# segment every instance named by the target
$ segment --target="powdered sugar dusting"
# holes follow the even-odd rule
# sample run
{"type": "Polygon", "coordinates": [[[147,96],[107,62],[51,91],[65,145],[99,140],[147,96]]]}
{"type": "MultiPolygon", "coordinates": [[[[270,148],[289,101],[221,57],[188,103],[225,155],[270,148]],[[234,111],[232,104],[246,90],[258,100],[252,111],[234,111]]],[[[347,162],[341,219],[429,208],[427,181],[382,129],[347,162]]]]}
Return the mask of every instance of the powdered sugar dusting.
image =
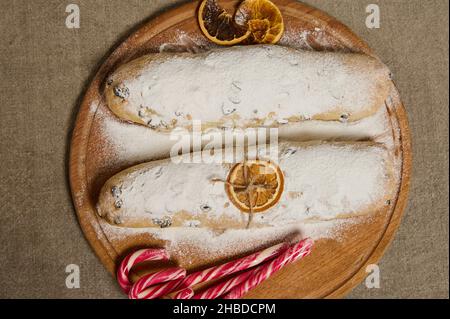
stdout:
{"type": "MultiPolygon", "coordinates": [[[[269,151],[267,156],[262,150],[267,150],[265,145],[257,147],[259,159],[276,160],[269,155],[276,156],[285,176],[284,188],[278,204],[266,211],[253,217],[254,226],[280,226],[298,223],[313,219],[324,220],[345,216],[362,214],[368,210],[375,211],[383,207],[385,201],[393,196],[391,165],[386,155],[386,150],[378,145],[363,143],[354,144],[342,143],[303,143],[283,142],[269,151]]],[[[119,220],[121,225],[126,226],[130,225],[153,226],[155,219],[170,218],[173,226],[181,226],[180,223],[189,221],[197,222],[198,227],[224,228],[243,228],[246,224],[244,216],[230,201],[222,182],[212,182],[213,179],[226,180],[232,164],[198,163],[179,163],[175,159],[146,163],[107,187],[119,190],[118,194],[102,193],[99,199],[98,212],[112,222],[119,220]],[[120,207],[111,207],[113,201],[120,202],[120,207]]],[[[236,162],[241,162],[244,158],[244,149],[235,148],[236,162]]]]}
{"type": "Polygon", "coordinates": [[[206,51],[210,49],[215,46],[210,41],[206,41],[203,36],[193,38],[193,35],[188,35],[182,31],[177,32],[177,37],[176,42],[172,43],[165,43],[160,46],[159,51],[162,53],[166,52],[169,53],[179,53],[183,52],[198,53],[206,51]]]}
{"type": "Polygon", "coordinates": [[[346,52],[350,51],[329,34],[322,28],[316,27],[312,29],[304,29],[299,31],[291,29],[287,29],[284,34],[280,42],[281,45],[284,45],[298,49],[316,51],[316,50],[346,52]]]}
{"type": "Polygon", "coordinates": [[[211,230],[205,229],[183,228],[162,229],[150,228],[125,228],[115,226],[102,222],[102,230],[111,242],[119,242],[128,237],[145,234],[150,235],[155,238],[166,242],[165,247],[168,251],[172,259],[179,261],[182,267],[184,262],[188,267],[193,258],[192,254],[198,254],[212,259],[232,257],[236,255],[266,247],[284,240],[288,240],[299,237],[308,237],[315,240],[324,239],[331,239],[340,241],[342,232],[345,228],[352,226],[358,222],[358,218],[353,218],[349,219],[339,219],[327,221],[305,223],[300,225],[246,230],[228,230],[222,233],[217,233],[211,230]]]}
{"type": "Polygon", "coordinates": [[[130,164],[162,158],[167,158],[171,147],[175,141],[170,141],[170,136],[166,134],[160,134],[143,126],[129,123],[120,120],[113,115],[103,106],[97,109],[96,115],[105,143],[109,144],[113,150],[113,154],[109,160],[121,163],[130,163],[130,164]]]}
{"type": "MultiPolygon", "coordinates": [[[[116,160],[123,162],[136,163],[154,159],[165,158],[169,156],[170,148],[174,145],[175,141],[171,141],[169,134],[158,133],[141,125],[136,125],[121,121],[109,113],[111,112],[98,108],[97,115],[101,126],[104,137],[109,144],[113,146],[116,160]]],[[[345,141],[374,140],[390,147],[393,146],[392,136],[387,117],[386,107],[383,107],[374,115],[356,122],[346,123],[334,121],[318,121],[314,120],[295,123],[291,125],[279,128],[279,138],[300,141],[322,140],[345,141]]]]}
{"type": "Polygon", "coordinates": [[[372,57],[358,54],[344,54],[324,52],[319,53],[297,50],[281,46],[256,45],[216,49],[197,54],[183,53],[144,56],[116,70],[110,77],[111,83],[106,90],[106,99],[111,106],[122,110],[128,119],[147,125],[154,129],[165,131],[175,127],[191,127],[192,119],[201,120],[205,126],[229,126],[241,128],[259,126],[277,127],[280,125],[307,119],[317,119],[338,120],[343,115],[350,121],[357,120],[377,110],[385,96],[389,70],[381,63],[372,57]]]}
{"type": "MultiPolygon", "coordinates": [[[[166,247],[171,254],[187,260],[190,251],[185,248],[189,246],[194,247],[200,252],[212,258],[229,256],[282,240],[294,232],[300,232],[301,236],[316,239],[322,239],[326,238],[339,240],[343,230],[355,223],[360,222],[360,217],[344,219],[332,219],[325,221],[308,222],[295,225],[263,228],[228,230],[222,233],[215,233],[214,231],[195,227],[195,220],[190,221],[194,224],[184,225],[192,227],[162,229],[154,228],[129,228],[113,226],[100,219],[100,228],[96,229],[100,238],[100,231],[112,242],[121,241],[132,235],[147,234],[166,242],[166,247]]],[[[100,109],[98,114],[106,143],[110,143],[113,147],[115,152],[113,160],[132,163],[147,161],[159,158],[167,157],[172,143],[167,135],[161,134],[142,126],[134,125],[118,120],[100,109]]],[[[334,139],[352,140],[369,139],[380,141],[391,147],[393,143],[386,120],[386,108],[381,108],[377,115],[351,124],[334,122],[311,121],[307,124],[301,123],[291,129],[281,128],[281,138],[291,138],[297,136],[298,140],[321,139],[321,140],[334,139]],[[295,134],[299,132],[308,134],[295,134]]],[[[335,43],[331,44],[327,36],[319,29],[311,31],[305,31],[301,34],[290,34],[288,29],[282,41],[288,41],[290,45],[297,48],[314,50],[316,44],[335,49],[339,49],[341,45],[335,43]],[[310,41],[312,37],[318,40],[315,44],[310,41]]],[[[176,43],[161,46],[160,52],[201,52],[202,41],[181,34],[176,43]]],[[[93,104],[91,110],[97,109],[97,104],[93,104]]]]}

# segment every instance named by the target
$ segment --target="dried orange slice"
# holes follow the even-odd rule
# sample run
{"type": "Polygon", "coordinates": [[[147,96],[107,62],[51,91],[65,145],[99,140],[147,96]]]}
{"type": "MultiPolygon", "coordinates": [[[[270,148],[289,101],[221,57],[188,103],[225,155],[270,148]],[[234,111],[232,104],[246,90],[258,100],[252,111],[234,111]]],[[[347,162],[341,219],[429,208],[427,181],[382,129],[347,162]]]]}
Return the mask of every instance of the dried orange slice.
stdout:
{"type": "Polygon", "coordinates": [[[251,33],[250,41],[256,43],[263,44],[274,44],[278,42],[283,34],[284,30],[284,24],[282,15],[277,6],[268,0],[244,0],[240,5],[235,15],[235,22],[239,25],[248,29],[251,33]]]}
{"type": "Polygon", "coordinates": [[[279,200],[284,188],[284,178],[282,172],[278,166],[271,162],[259,160],[253,160],[235,165],[231,170],[229,174],[225,185],[227,194],[233,204],[243,212],[250,213],[256,213],[265,211],[275,205],[279,200]]]}
{"type": "Polygon", "coordinates": [[[242,26],[235,23],[233,16],[224,9],[218,5],[217,0],[203,0],[199,8],[198,15],[198,19],[201,30],[206,37],[213,42],[220,45],[233,45],[242,42],[250,36],[250,32],[246,26],[242,26]]]}

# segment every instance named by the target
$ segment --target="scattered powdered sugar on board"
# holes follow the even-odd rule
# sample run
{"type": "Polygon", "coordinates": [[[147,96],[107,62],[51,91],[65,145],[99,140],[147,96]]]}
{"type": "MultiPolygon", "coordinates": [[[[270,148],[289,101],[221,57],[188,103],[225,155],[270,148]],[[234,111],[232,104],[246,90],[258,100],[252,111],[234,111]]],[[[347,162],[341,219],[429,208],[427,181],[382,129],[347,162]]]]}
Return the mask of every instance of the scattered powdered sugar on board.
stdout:
{"type": "Polygon", "coordinates": [[[168,232],[163,231],[156,235],[160,239],[167,241],[166,248],[171,255],[175,256],[181,260],[189,261],[191,253],[195,252],[203,256],[214,259],[231,257],[241,253],[260,249],[291,238],[296,235],[303,238],[310,237],[314,239],[332,238],[336,239],[336,230],[343,226],[343,222],[333,221],[331,222],[318,223],[313,225],[274,227],[255,229],[228,230],[221,234],[217,234],[207,229],[174,229],[168,232]]]}
{"type": "Polygon", "coordinates": [[[166,242],[165,246],[172,258],[182,263],[189,264],[192,258],[191,254],[198,254],[201,256],[208,256],[209,259],[226,258],[265,247],[279,242],[283,240],[288,240],[299,236],[303,238],[309,237],[315,240],[326,239],[340,240],[343,229],[357,223],[360,217],[355,218],[341,219],[326,221],[305,223],[300,225],[293,226],[257,228],[253,229],[228,230],[222,233],[216,233],[208,229],[196,228],[170,228],[166,229],[148,228],[126,228],[114,226],[102,221],[101,223],[103,231],[108,239],[112,242],[121,241],[130,236],[136,235],[149,234],[154,238],[162,240],[166,242]]]}
{"type": "Polygon", "coordinates": [[[107,110],[99,107],[96,115],[98,119],[105,142],[112,146],[114,151],[113,160],[120,163],[136,163],[144,161],[148,161],[160,158],[167,157],[172,146],[177,141],[171,141],[169,135],[158,133],[146,127],[140,125],[127,123],[116,118],[107,110]]]}
{"type": "Polygon", "coordinates": [[[193,35],[189,35],[182,31],[179,31],[175,42],[167,43],[162,44],[159,49],[160,53],[166,52],[171,53],[179,53],[184,52],[197,53],[204,52],[216,46],[211,42],[206,40],[204,36],[193,37],[193,35]]]}
{"type": "MultiPolygon", "coordinates": [[[[113,146],[115,153],[115,159],[121,162],[135,163],[150,160],[168,157],[171,148],[177,141],[170,141],[170,134],[160,133],[140,125],[127,123],[116,118],[107,111],[99,108],[97,113],[104,137],[109,144],[113,146]]],[[[279,138],[299,141],[322,140],[355,141],[373,139],[386,145],[392,146],[392,136],[388,126],[387,119],[386,108],[383,107],[374,115],[356,122],[344,123],[333,121],[308,121],[296,123],[279,129],[279,138]]]]}
{"type": "Polygon", "coordinates": [[[279,44],[295,48],[297,49],[314,51],[318,50],[333,51],[344,52],[348,52],[349,50],[334,38],[327,33],[324,29],[317,27],[313,29],[306,29],[299,31],[290,29],[286,29],[284,34],[279,44]]]}

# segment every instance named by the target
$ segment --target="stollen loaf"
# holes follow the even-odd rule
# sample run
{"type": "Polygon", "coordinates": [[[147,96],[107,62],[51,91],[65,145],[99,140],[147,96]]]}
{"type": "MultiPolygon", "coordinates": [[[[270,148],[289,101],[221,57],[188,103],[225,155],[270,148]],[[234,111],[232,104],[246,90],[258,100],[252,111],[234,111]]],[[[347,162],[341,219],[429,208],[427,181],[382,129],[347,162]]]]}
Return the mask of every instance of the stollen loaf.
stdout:
{"type": "MultiPolygon", "coordinates": [[[[100,194],[97,207],[98,214],[110,223],[123,227],[199,227],[219,230],[250,227],[268,227],[319,220],[351,217],[377,211],[388,206],[395,195],[396,188],[392,161],[384,146],[371,142],[336,142],[332,143],[314,142],[303,143],[293,142],[282,142],[274,149],[260,145],[256,146],[254,159],[243,149],[235,148],[235,163],[204,162],[194,163],[168,159],[150,162],[131,167],[110,178],[103,187],[100,194]],[[252,175],[251,183],[253,198],[245,198],[245,185],[239,181],[239,171],[236,178],[229,178],[241,163],[255,163],[255,159],[260,163],[270,163],[271,170],[252,175]],[[262,207],[251,212],[242,207],[250,201],[253,207],[262,207]],[[240,200],[242,206],[237,205],[240,200]]],[[[250,165],[250,170],[247,174],[254,174],[250,165]]]]}
{"type": "Polygon", "coordinates": [[[200,121],[203,129],[220,128],[277,127],[303,121],[313,120],[354,122],[373,115],[382,107],[392,85],[388,68],[377,59],[363,54],[327,52],[311,52],[275,45],[255,45],[216,49],[203,53],[160,53],[148,54],[121,66],[106,78],[104,93],[106,103],[111,111],[122,120],[144,125],[161,132],[168,132],[175,127],[192,128],[192,120],[200,121]]]}

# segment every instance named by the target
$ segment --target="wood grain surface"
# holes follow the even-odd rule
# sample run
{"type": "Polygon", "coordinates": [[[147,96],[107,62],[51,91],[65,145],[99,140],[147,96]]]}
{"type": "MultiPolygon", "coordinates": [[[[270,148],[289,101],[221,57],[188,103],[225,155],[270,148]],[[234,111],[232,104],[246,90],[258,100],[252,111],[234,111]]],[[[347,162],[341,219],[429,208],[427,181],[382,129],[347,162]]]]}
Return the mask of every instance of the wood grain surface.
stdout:
{"type": "MultiPolygon", "coordinates": [[[[107,178],[125,168],[120,165],[112,167],[106,164],[103,156],[108,153],[108,146],[104,142],[96,115],[98,110],[106,109],[101,96],[101,88],[106,75],[118,65],[148,52],[158,51],[162,43],[173,42],[181,31],[188,36],[198,38],[199,34],[196,18],[197,2],[192,2],[162,14],[139,29],[126,40],[106,59],[91,83],[82,102],[73,134],[70,157],[70,180],[73,199],[80,223],[85,235],[105,267],[113,274],[120,259],[128,252],[138,247],[157,246],[163,243],[148,235],[137,235],[121,239],[109,238],[103,230],[95,210],[95,203],[99,189],[107,178]]],[[[401,178],[397,196],[388,211],[376,212],[371,217],[346,228],[339,241],[329,239],[317,241],[312,255],[301,262],[290,265],[249,293],[245,298],[336,298],[343,297],[364,278],[366,266],[378,262],[391,241],[401,221],[407,198],[411,169],[411,155],[410,136],[405,110],[397,93],[394,89],[387,106],[393,126],[398,126],[399,130],[392,130],[396,144],[396,155],[402,162],[401,178]]],[[[305,31],[311,31],[307,40],[309,47],[315,50],[330,50],[358,52],[374,55],[370,48],[344,25],[321,11],[292,0],[280,0],[275,2],[282,12],[286,26],[286,32],[280,43],[288,45],[297,40],[296,36],[305,31]],[[313,38],[315,27],[325,31],[326,40],[313,38]]],[[[200,257],[192,267],[198,267],[219,261],[200,257]]],[[[220,1],[230,7],[237,2],[230,0],[220,1]]]]}

